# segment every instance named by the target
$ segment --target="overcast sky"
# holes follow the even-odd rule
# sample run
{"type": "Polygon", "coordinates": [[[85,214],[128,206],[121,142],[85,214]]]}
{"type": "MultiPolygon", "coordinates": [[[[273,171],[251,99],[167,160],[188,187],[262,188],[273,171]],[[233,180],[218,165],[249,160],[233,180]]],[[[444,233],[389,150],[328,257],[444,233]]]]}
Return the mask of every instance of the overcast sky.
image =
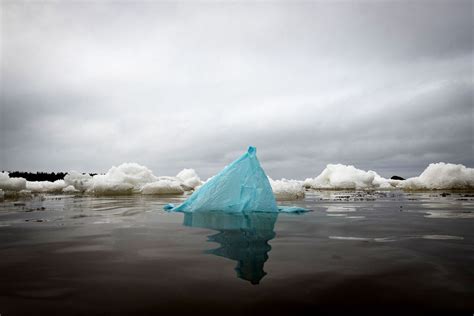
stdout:
{"type": "Polygon", "coordinates": [[[0,170],[21,170],[105,172],[109,167],[125,162],[135,162],[148,166],[157,175],[173,175],[183,168],[194,168],[204,179],[212,175],[245,151],[248,145],[256,145],[261,163],[271,177],[304,178],[318,175],[328,163],[352,164],[361,169],[372,169],[385,176],[396,174],[407,176],[417,175],[431,162],[445,161],[474,167],[473,1],[411,1],[331,2],[327,1],[231,2],[122,2],[1,1],[1,28],[0,170]]]}

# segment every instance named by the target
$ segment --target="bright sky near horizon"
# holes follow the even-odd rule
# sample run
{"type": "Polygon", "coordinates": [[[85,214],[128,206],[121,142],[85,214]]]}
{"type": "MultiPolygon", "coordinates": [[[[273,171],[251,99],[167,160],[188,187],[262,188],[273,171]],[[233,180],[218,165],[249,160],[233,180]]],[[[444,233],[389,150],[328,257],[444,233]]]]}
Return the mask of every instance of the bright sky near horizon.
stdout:
{"type": "Polygon", "coordinates": [[[205,180],[245,151],[248,145],[257,146],[259,158],[268,175],[274,178],[304,178],[317,176],[328,163],[352,164],[361,169],[376,171],[383,176],[400,175],[405,177],[417,175],[431,162],[449,162],[474,167],[473,2],[469,1],[272,1],[260,2],[238,1],[119,1],[1,1],[1,39],[0,170],[105,172],[109,167],[125,162],[136,162],[151,168],[156,175],[174,175],[183,168],[194,168],[205,180]]]}

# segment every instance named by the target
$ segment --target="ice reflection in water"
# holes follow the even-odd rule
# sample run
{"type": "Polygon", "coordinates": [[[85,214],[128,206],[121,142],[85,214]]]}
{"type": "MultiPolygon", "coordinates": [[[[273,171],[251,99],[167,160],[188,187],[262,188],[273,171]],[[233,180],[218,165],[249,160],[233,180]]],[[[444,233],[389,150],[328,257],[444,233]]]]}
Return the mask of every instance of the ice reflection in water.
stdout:
{"type": "Polygon", "coordinates": [[[278,217],[278,213],[250,213],[238,214],[219,212],[198,212],[194,213],[186,213],[184,219],[184,225],[194,227],[206,228],[218,231],[218,233],[209,236],[207,240],[221,244],[218,248],[208,250],[205,252],[237,261],[235,270],[239,278],[249,281],[253,284],[259,284],[260,280],[265,276],[264,265],[268,258],[271,247],[268,242],[275,237],[274,226],[278,217]]]}

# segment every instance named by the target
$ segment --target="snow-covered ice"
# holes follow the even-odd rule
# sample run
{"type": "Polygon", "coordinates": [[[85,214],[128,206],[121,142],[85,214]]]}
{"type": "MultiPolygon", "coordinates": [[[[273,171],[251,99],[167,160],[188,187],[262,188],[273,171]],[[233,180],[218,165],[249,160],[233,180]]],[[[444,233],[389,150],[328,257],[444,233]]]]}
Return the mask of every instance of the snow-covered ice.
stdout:
{"type": "Polygon", "coordinates": [[[7,172],[0,172],[0,188],[4,191],[20,191],[26,189],[26,180],[23,178],[10,178],[9,173],[7,172]]]}
{"type": "MultiPolygon", "coordinates": [[[[198,190],[204,183],[194,169],[184,169],[175,176],[155,176],[151,170],[144,166],[134,163],[125,163],[118,166],[110,168],[106,174],[92,176],[74,171],[69,172],[64,179],[52,182],[46,181],[28,181],[23,178],[13,178],[6,172],[0,172],[0,188],[5,196],[10,192],[37,193],[59,192],[72,193],[81,192],[102,195],[131,194],[135,193],[148,194],[182,194],[186,191],[198,190]]],[[[474,189],[474,169],[463,165],[439,162],[430,164],[419,176],[410,178],[406,180],[393,180],[384,178],[375,172],[358,169],[352,165],[330,164],[315,178],[308,178],[304,181],[283,179],[277,180],[269,179],[272,190],[277,200],[292,200],[305,197],[305,188],[320,189],[401,189],[408,190],[457,189],[474,189]]]]}
{"type": "Polygon", "coordinates": [[[53,182],[47,181],[27,181],[26,184],[26,189],[34,193],[38,193],[42,192],[43,193],[62,192],[62,191],[67,185],[65,181],[63,180],[57,180],[53,182]]]}
{"type": "Polygon", "coordinates": [[[157,177],[153,174],[151,170],[136,163],[123,163],[117,167],[113,166],[105,175],[96,175],[92,177],[90,189],[89,187],[88,190],[96,194],[123,194],[138,193],[145,184],[157,181],[157,177]]]}
{"type": "Polygon", "coordinates": [[[188,187],[193,189],[203,184],[202,183],[202,182],[194,169],[184,169],[178,173],[176,177],[183,182],[184,185],[188,187]]]}
{"type": "Polygon", "coordinates": [[[93,177],[88,174],[84,174],[74,171],[70,171],[64,178],[65,183],[69,186],[73,186],[76,190],[83,192],[87,190],[91,187],[92,183],[92,178],[93,177]]]}
{"type": "Polygon", "coordinates": [[[428,189],[463,189],[474,188],[474,168],[468,168],[464,165],[447,163],[439,162],[441,163],[432,163],[426,168],[420,176],[411,178],[408,179],[399,183],[398,187],[405,189],[417,190],[428,189]]]}
{"type": "Polygon", "coordinates": [[[315,178],[308,178],[302,183],[306,187],[316,189],[348,189],[391,188],[392,186],[390,180],[383,178],[374,171],[366,171],[358,169],[351,165],[333,164],[328,164],[326,168],[322,172],[322,173],[315,178]]]}
{"type": "Polygon", "coordinates": [[[305,196],[305,190],[303,186],[303,182],[296,180],[286,180],[288,179],[274,180],[270,178],[269,179],[274,195],[277,200],[294,200],[306,197],[305,196]]]}
{"type": "Polygon", "coordinates": [[[180,182],[175,180],[162,179],[154,182],[148,183],[143,186],[141,190],[141,193],[146,195],[157,194],[180,194],[184,193],[184,191],[182,187],[180,182]]]}
{"type": "MultiPolygon", "coordinates": [[[[194,169],[184,169],[179,172],[177,176],[155,176],[151,170],[144,166],[134,163],[124,163],[120,165],[112,167],[106,174],[92,176],[74,171],[69,172],[66,176],[64,180],[67,186],[71,186],[78,191],[101,195],[129,194],[140,193],[148,195],[153,194],[182,194],[186,191],[192,190],[203,184],[194,169]]],[[[74,192],[70,188],[68,192],[74,192]]]]}
{"type": "Polygon", "coordinates": [[[76,189],[73,185],[69,185],[63,189],[62,192],[65,193],[79,193],[80,191],[76,189]]]}

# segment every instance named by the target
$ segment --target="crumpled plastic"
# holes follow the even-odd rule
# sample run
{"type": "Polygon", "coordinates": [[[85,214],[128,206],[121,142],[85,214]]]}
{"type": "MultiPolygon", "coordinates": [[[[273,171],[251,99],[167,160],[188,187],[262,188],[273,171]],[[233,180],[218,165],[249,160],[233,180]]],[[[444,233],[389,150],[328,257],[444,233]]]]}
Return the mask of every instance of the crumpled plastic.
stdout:
{"type": "Polygon", "coordinates": [[[164,208],[169,211],[184,212],[215,211],[230,212],[296,212],[307,211],[306,209],[298,207],[278,207],[269,181],[256,156],[256,148],[251,146],[244,154],[227,166],[220,172],[209,180],[198,189],[184,202],[178,206],[171,204],[167,204],[164,208]]]}

